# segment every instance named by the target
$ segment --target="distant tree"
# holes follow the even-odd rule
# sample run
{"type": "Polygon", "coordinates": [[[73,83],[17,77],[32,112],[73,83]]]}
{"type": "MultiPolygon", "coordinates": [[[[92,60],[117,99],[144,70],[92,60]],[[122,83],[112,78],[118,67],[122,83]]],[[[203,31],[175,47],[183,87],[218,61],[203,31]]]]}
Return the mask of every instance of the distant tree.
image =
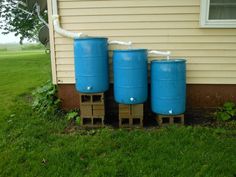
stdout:
{"type": "MultiPolygon", "coordinates": [[[[43,24],[39,19],[37,16],[37,13],[33,10],[30,11],[27,6],[23,4],[27,1],[25,0],[0,0],[0,29],[4,30],[3,34],[7,34],[11,32],[15,32],[15,36],[19,36],[20,38],[20,44],[25,39],[35,40],[39,40],[38,39],[37,35],[39,30],[42,26],[43,24]]],[[[47,12],[45,11],[46,12],[41,12],[41,16],[47,21],[47,12]]]]}

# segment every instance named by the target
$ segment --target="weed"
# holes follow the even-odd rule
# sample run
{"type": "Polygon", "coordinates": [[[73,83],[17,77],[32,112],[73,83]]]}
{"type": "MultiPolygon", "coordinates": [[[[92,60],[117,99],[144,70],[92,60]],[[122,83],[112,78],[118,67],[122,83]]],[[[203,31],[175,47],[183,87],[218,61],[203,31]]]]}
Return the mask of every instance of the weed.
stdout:
{"type": "Polygon", "coordinates": [[[216,119],[220,121],[227,121],[233,118],[236,114],[236,107],[234,103],[232,102],[225,102],[223,106],[218,108],[218,109],[214,114],[216,119]]]}
{"type": "Polygon", "coordinates": [[[56,86],[55,86],[50,82],[52,81],[48,81],[46,84],[41,87],[40,87],[37,89],[32,93],[34,98],[33,104],[32,105],[33,109],[37,111],[39,113],[44,115],[51,114],[56,114],[60,110],[59,108],[61,100],[56,97],[57,91],[56,86]]]}
{"type": "Polygon", "coordinates": [[[73,110],[69,112],[66,114],[66,119],[69,121],[75,121],[79,126],[80,124],[80,118],[78,110],[73,110]]]}

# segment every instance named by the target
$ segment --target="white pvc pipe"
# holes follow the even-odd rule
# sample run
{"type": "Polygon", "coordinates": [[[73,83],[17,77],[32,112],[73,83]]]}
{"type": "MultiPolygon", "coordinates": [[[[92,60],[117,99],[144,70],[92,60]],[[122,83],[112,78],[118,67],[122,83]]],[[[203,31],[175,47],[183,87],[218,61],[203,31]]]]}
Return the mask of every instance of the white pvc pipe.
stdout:
{"type": "Polygon", "coordinates": [[[170,56],[171,54],[171,52],[169,51],[160,51],[152,50],[147,53],[157,55],[167,56],[170,56]]]}
{"type": "MultiPolygon", "coordinates": [[[[155,55],[166,56],[168,61],[170,58],[171,52],[169,51],[159,51],[155,50],[151,50],[147,53],[149,54],[153,54],[155,55]]],[[[150,62],[150,61],[149,60],[149,62],[150,62]]]]}
{"type": "MultiPolygon", "coordinates": [[[[52,16],[54,28],[55,31],[61,35],[64,36],[71,38],[79,38],[88,36],[82,33],[73,32],[66,30],[62,28],[61,29],[60,23],[58,11],[58,7],[57,0],[52,0],[52,16]]],[[[124,45],[131,46],[132,44],[132,42],[117,41],[113,40],[115,41],[110,41],[107,43],[112,44],[124,45]]]]}
{"type": "Polygon", "coordinates": [[[27,7],[27,4],[23,2],[19,1],[18,4],[18,6],[19,8],[19,4],[23,6],[27,7]]]}
{"type": "Polygon", "coordinates": [[[52,17],[53,21],[54,29],[57,33],[63,36],[75,39],[75,38],[79,38],[84,37],[86,36],[82,33],[73,32],[66,30],[62,28],[61,29],[60,22],[58,12],[57,0],[52,0],[52,17]]]}
{"type": "Polygon", "coordinates": [[[58,16],[58,9],[57,0],[52,0],[52,14],[53,16],[56,15],[58,16]]]}
{"type": "Polygon", "coordinates": [[[132,44],[132,42],[130,41],[126,42],[122,41],[118,41],[114,40],[112,41],[108,41],[109,44],[114,45],[118,45],[116,44],[120,45],[124,45],[131,46],[132,44]]]}
{"type": "Polygon", "coordinates": [[[47,22],[44,20],[40,14],[40,7],[38,3],[36,3],[36,10],[38,18],[43,22],[41,23],[43,23],[48,27],[49,27],[47,22]]]}
{"type": "Polygon", "coordinates": [[[34,14],[30,12],[21,8],[19,5],[21,5],[25,7],[27,7],[27,4],[23,2],[19,1],[17,4],[17,8],[23,12],[27,14],[32,16],[34,14]]]}
{"type": "Polygon", "coordinates": [[[34,14],[32,13],[27,11],[19,7],[17,7],[18,9],[27,14],[32,16],[34,14]]]}
{"type": "Polygon", "coordinates": [[[66,30],[62,28],[61,28],[59,20],[59,17],[54,15],[53,17],[53,21],[54,29],[58,34],[71,38],[76,39],[74,38],[79,38],[84,37],[86,36],[82,33],[71,32],[66,30]]]}

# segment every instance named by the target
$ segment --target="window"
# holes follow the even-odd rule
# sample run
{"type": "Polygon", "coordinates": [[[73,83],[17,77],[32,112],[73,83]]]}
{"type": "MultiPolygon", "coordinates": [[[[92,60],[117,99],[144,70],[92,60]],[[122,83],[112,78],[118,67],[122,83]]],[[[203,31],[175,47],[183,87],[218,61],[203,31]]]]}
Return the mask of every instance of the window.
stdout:
{"type": "Polygon", "coordinates": [[[200,23],[201,27],[212,28],[236,28],[236,0],[201,0],[201,16],[200,23]]]}

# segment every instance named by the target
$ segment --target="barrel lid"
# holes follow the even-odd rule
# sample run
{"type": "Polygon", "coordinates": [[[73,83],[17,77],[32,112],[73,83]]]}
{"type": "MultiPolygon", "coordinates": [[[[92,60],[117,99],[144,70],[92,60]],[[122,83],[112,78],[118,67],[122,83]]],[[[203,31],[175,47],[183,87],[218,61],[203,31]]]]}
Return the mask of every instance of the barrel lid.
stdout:
{"type": "Polygon", "coordinates": [[[147,52],[147,49],[114,49],[116,50],[112,50],[115,52],[147,52]]]}
{"type": "Polygon", "coordinates": [[[76,38],[73,40],[108,40],[108,38],[104,37],[98,37],[100,36],[96,37],[98,36],[94,37],[91,36],[87,37],[76,38]]]}
{"type": "Polygon", "coordinates": [[[152,63],[173,63],[186,62],[186,60],[184,59],[155,59],[150,62],[152,63]]]}

